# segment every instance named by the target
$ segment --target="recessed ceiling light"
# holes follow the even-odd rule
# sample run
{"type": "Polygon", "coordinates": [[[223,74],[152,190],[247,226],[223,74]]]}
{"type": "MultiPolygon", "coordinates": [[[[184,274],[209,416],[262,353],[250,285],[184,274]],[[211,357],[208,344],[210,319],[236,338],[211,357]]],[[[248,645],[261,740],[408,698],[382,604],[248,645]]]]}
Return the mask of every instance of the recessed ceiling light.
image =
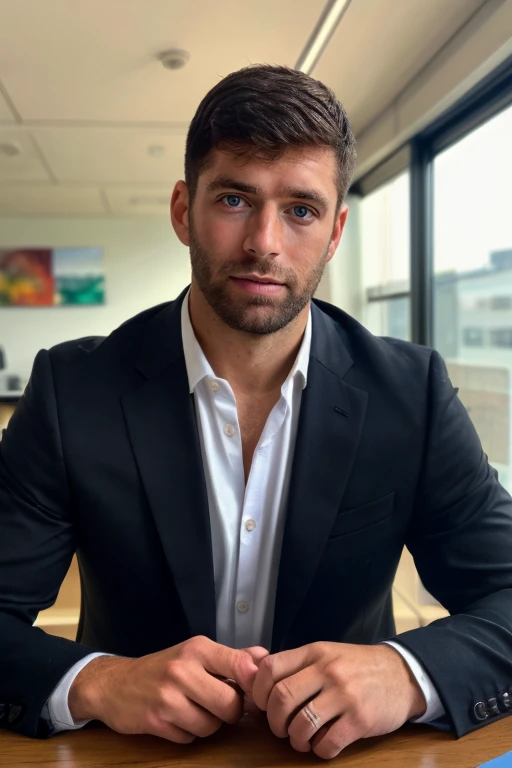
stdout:
{"type": "Polygon", "coordinates": [[[21,153],[21,149],[17,144],[13,143],[0,143],[0,154],[4,155],[8,157],[13,157],[17,156],[21,153]]]}
{"type": "Polygon", "coordinates": [[[185,66],[191,56],[188,51],[181,49],[171,49],[161,53],[158,57],[165,68],[173,70],[179,69],[185,66]]]}

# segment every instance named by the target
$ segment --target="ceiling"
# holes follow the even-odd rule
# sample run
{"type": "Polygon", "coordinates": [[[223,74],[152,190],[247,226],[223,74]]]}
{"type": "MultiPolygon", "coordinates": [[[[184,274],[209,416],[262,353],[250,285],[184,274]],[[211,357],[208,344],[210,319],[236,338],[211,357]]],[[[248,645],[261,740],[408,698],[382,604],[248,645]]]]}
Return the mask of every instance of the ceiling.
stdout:
{"type": "MultiPolygon", "coordinates": [[[[89,0],[82,2],[60,0],[1,0],[0,51],[0,215],[167,215],[168,201],[175,180],[182,177],[186,129],[202,96],[223,76],[250,63],[267,62],[295,66],[321,15],[325,0],[259,0],[255,3],[224,0],[89,0]],[[191,57],[183,69],[173,71],[163,68],[157,54],[174,47],[187,50],[191,57]]],[[[331,87],[345,105],[357,135],[377,117],[486,0],[352,0],[312,73],[331,87]]]]}

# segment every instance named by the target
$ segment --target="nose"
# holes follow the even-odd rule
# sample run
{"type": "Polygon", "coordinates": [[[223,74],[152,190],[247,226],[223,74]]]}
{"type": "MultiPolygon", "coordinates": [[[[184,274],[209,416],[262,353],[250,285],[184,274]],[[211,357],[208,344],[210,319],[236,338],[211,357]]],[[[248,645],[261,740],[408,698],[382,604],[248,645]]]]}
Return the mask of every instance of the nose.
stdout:
{"type": "Polygon", "coordinates": [[[247,228],[243,245],[245,252],[253,256],[260,258],[269,257],[273,258],[279,255],[282,249],[282,223],[277,212],[269,206],[264,206],[259,210],[254,212],[252,216],[248,217],[247,224],[247,228]]]}

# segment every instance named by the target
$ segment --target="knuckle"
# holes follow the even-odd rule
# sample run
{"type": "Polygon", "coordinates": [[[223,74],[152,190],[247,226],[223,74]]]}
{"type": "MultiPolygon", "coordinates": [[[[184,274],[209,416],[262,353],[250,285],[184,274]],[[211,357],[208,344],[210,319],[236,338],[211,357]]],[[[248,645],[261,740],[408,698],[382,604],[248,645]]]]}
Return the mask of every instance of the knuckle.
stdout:
{"type": "Polygon", "coordinates": [[[198,635],[200,636],[195,636],[189,639],[183,643],[183,652],[189,655],[195,655],[203,651],[209,640],[204,636],[198,635]]]}
{"type": "Polygon", "coordinates": [[[244,669],[247,667],[252,665],[253,663],[252,657],[250,655],[247,651],[240,651],[236,653],[235,660],[235,667],[244,669]]]}
{"type": "Polygon", "coordinates": [[[166,666],[166,678],[173,683],[179,685],[184,682],[186,674],[186,670],[182,660],[178,659],[174,659],[168,662],[166,666]]]}
{"type": "Polygon", "coordinates": [[[325,670],[325,674],[326,678],[337,686],[342,686],[346,690],[346,676],[344,671],[343,666],[335,662],[331,662],[326,665],[325,670]]]}
{"type": "Polygon", "coordinates": [[[372,719],[368,712],[364,708],[360,707],[355,707],[353,714],[353,720],[358,733],[363,736],[370,732],[373,726],[372,719]]]}
{"type": "Polygon", "coordinates": [[[352,684],[345,684],[343,692],[343,699],[345,703],[346,707],[356,714],[360,713],[362,709],[361,704],[361,697],[360,692],[357,687],[352,684]]]}
{"type": "Polygon", "coordinates": [[[267,656],[260,662],[259,669],[264,671],[267,674],[273,679],[274,669],[274,657],[271,655],[267,656]]]}
{"type": "Polygon", "coordinates": [[[276,697],[279,704],[286,704],[290,702],[295,702],[295,697],[288,684],[286,680],[282,680],[278,682],[274,688],[273,693],[276,697]]]}
{"type": "Polygon", "coordinates": [[[316,641],[307,645],[307,649],[308,655],[311,661],[316,661],[320,659],[325,656],[327,651],[328,645],[325,641],[316,641]]]}

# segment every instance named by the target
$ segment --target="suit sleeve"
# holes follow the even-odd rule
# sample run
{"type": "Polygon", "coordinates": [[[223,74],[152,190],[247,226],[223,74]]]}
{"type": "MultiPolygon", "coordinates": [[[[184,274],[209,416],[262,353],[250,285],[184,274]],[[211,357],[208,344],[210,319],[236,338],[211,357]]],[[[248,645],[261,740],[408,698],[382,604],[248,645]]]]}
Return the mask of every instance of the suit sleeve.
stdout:
{"type": "Polygon", "coordinates": [[[437,352],[432,353],[429,374],[428,424],[423,466],[417,492],[416,505],[406,541],[424,585],[449,612],[450,616],[424,627],[400,634],[397,639],[421,661],[437,689],[442,703],[458,737],[512,713],[512,499],[499,483],[496,471],[489,465],[473,425],[449,379],[445,364],[437,352]]]}
{"type": "Polygon", "coordinates": [[[48,351],[41,351],[37,356],[28,386],[0,442],[0,727],[34,737],[46,737],[49,729],[40,715],[48,698],[67,670],[91,652],[90,648],[46,633],[32,626],[40,610],[50,607],[54,603],[75,551],[75,539],[70,497],[61,445],[50,357],[48,351]]]}

